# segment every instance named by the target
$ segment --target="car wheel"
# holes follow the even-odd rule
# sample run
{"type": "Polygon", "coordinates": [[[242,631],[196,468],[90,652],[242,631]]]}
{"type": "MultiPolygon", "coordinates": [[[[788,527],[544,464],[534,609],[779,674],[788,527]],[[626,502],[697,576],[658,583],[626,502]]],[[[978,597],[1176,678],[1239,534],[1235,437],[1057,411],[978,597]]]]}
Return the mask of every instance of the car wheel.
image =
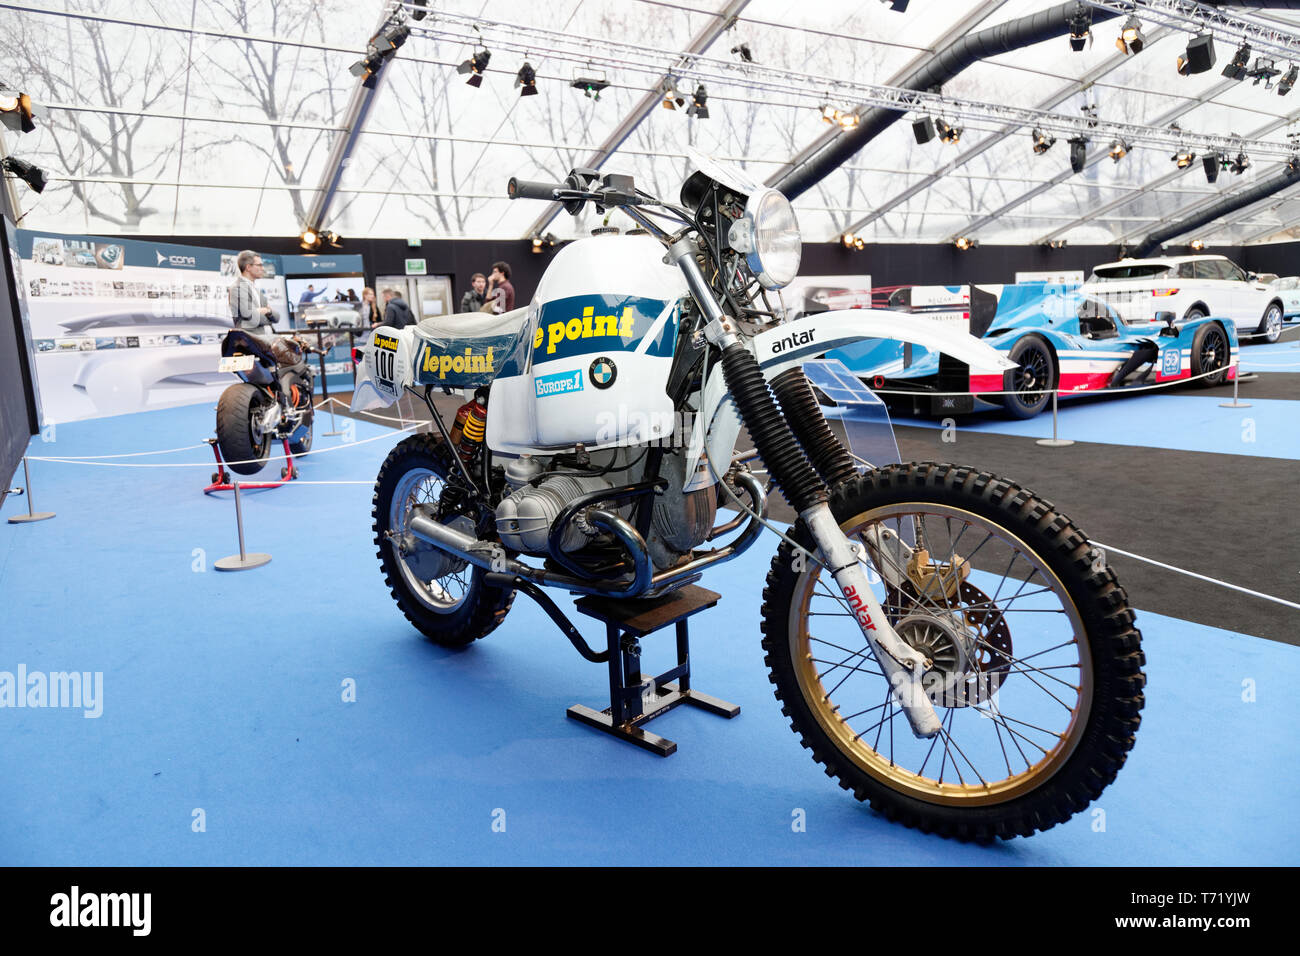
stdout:
{"type": "Polygon", "coordinates": [[[1221,385],[1226,379],[1226,373],[1230,360],[1230,347],[1227,335],[1221,326],[1216,323],[1209,323],[1199,328],[1193,339],[1191,353],[1191,373],[1198,385],[1206,388],[1221,385]]]}
{"type": "Polygon", "coordinates": [[[1191,307],[1184,316],[1184,320],[1188,322],[1201,319],[1206,318],[1207,314],[1203,310],[1198,307],[1191,307]]]}
{"type": "Polygon", "coordinates": [[[1277,341],[1281,334],[1283,321],[1283,310],[1277,302],[1272,302],[1268,307],[1255,334],[1263,336],[1267,342],[1272,343],[1277,341]]]}
{"type": "Polygon", "coordinates": [[[1057,376],[1054,362],[1048,344],[1036,336],[1028,336],[1018,341],[1011,349],[1008,358],[1018,364],[1018,368],[1006,371],[1004,378],[1004,406],[1015,417],[1023,419],[1034,417],[1049,403],[1051,390],[1057,386],[1057,376]]]}

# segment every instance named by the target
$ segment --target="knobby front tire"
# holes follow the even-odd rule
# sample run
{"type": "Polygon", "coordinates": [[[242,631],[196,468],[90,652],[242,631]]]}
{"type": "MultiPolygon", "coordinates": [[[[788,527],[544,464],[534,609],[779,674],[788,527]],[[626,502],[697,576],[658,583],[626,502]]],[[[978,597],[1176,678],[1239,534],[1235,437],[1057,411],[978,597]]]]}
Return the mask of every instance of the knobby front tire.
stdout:
{"type": "MultiPolygon", "coordinates": [[[[1047,830],[1087,807],[1114,778],[1134,743],[1143,704],[1144,659],[1127,596],[1098,551],[1068,518],[1031,492],[985,472],[951,464],[917,463],[885,467],[839,484],[829,504],[846,535],[863,544],[863,559],[885,614],[900,635],[934,662],[930,691],[945,730],[930,742],[915,739],[872,654],[828,573],[783,542],[772,563],[763,594],[763,646],[776,696],[795,733],[831,778],[892,821],[957,839],[985,841],[1047,830]],[[908,548],[881,548],[890,531],[908,542],[908,548]],[[926,558],[902,564],[914,544],[927,548],[926,558]]],[[[790,536],[809,552],[817,553],[802,520],[790,536]]]]}

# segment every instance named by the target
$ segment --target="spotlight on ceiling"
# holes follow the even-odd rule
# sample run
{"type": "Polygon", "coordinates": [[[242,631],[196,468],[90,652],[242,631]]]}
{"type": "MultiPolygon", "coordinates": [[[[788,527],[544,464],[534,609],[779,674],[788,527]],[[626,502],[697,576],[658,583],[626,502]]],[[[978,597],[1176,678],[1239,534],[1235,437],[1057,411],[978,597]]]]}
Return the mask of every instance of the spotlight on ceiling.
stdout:
{"type": "Polygon", "coordinates": [[[315,251],[321,248],[322,244],[322,239],[319,233],[308,226],[300,235],[300,247],[309,251],[315,251]]]}
{"type": "Polygon", "coordinates": [[[1222,70],[1221,75],[1230,79],[1241,81],[1246,79],[1251,52],[1251,46],[1247,43],[1243,43],[1233,55],[1232,59],[1222,70]]]}
{"type": "Polygon", "coordinates": [[[1289,68],[1283,77],[1278,83],[1278,95],[1284,96],[1291,92],[1300,76],[1300,68],[1293,64],[1289,68]]]}
{"type": "Polygon", "coordinates": [[[964,236],[960,236],[954,240],[954,247],[960,251],[966,251],[978,247],[979,243],[976,239],[964,236]]]}
{"type": "Polygon", "coordinates": [[[1069,139],[1071,170],[1076,174],[1082,172],[1086,164],[1088,139],[1080,135],[1069,139]]]}
{"type": "Polygon", "coordinates": [[[1212,184],[1216,182],[1223,162],[1221,155],[1216,151],[1210,151],[1202,156],[1202,162],[1207,182],[1212,184]]]}
{"type": "Polygon", "coordinates": [[[730,53],[738,55],[743,62],[750,63],[754,62],[751,50],[748,44],[743,42],[730,49],[730,53]]]}
{"type": "Polygon", "coordinates": [[[609,83],[604,77],[578,76],[571,82],[571,88],[582,90],[587,98],[599,101],[601,91],[609,87],[609,83]]]}
{"type": "Polygon", "coordinates": [[[849,232],[841,234],[841,241],[846,248],[852,248],[856,237],[853,233],[849,232]]]}
{"type": "Polygon", "coordinates": [[[1196,159],[1196,154],[1184,147],[1180,147],[1171,157],[1178,169],[1184,169],[1189,167],[1196,159]]]}
{"type": "Polygon", "coordinates": [[[533,254],[540,254],[543,250],[544,241],[541,236],[534,235],[531,240],[531,250],[533,254]]]}
{"type": "Polygon", "coordinates": [[[1292,155],[1288,160],[1287,167],[1287,171],[1294,174],[1300,172],[1300,155],[1292,155]]]}
{"type": "Polygon", "coordinates": [[[1061,249],[1065,248],[1067,244],[1067,240],[1063,239],[1049,239],[1042,243],[1042,247],[1049,249],[1061,249]]]}
{"type": "Polygon", "coordinates": [[[1121,138],[1112,141],[1109,151],[1109,155],[1113,162],[1117,163],[1127,155],[1130,149],[1129,144],[1121,138]]]}
{"type": "Polygon", "coordinates": [[[0,167],[24,182],[36,193],[42,193],[47,184],[47,178],[44,170],[25,160],[10,156],[3,159],[0,167]]]}
{"type": "Polygon", "coordinates": [[[520,97],[537,95],[538,91],[536,85],[536,72],[529,62],[525,61],[516,74],[515,86],[520,87],[520,97]]]}
{"type": "Polygon", "coordinates": [[[1272,79],[1283,72],[1277,66],[1275,59],[1262,56],[1258,56],[1253,65],[1246,75],[1253,79],[1253,85],[1259,85],[1261,81],[1265,83],[1265,89],[1272,89],[1272,79]]]}
{"type": "Polygon", "coordinates": [[[1215,65],[1216,59],[1216,53],[1213,38],[1210,34],[1200,34],[1189,41],[1187,48],[1177,59],[1177,72],[1184,76],[1205,73],[1215,65]]]}
{"type": "Polygon", "coordinates": [[[1243,152],[1239,152],[1236,157],[1227,163],[1227,167],[1234,175],[1241,175],[1250,167],[1251,162],[1248,156],[1243,152]]]}
{"type": "Polygon", "coordinates": [[[691,105],[686,109],[687,115],[700,119],[705,119],[709,118],[709,111],[707,107],[707,92],[705,87],[702,83],[697,85],[696,89],[693,95],[691,105]]]}
{"type": "Polygon", "coordinates": [[[459,74],[470,74],[466,84],[478,88],[482,86],[483,77],[491,57],[490,51],[483,48],[461,63],[456,69],[459,74]]]}
{"type": "Polygon", "coordinates": [[[1205,248],[1205,244],[1203,240],[1197,239],[1193,239],[1188,244],[1189,251],[1196,253],[1202,252],[1205,248]]]}
{"type": "Polygon", "coordinates": [[[820,111],[823,121],[829,124],[835,124],[846,130],[855,128],[860,123],[860,116],[855,112],[841,110],[829,104],[822,104],[820,111]]]}
{"type": "Polygon", "coordinates": [[[664,82],[662,93],[663,98],[661,104],[664,109],[675,110],[685,105],[685,99],[680,94],[676,88],[674,80],[670,78],[664,82]]]}
{"type": "Polygon", "coordinates": [[[1140,22],[1136,16],[1130,16],[1126,21],[1116,42],[1117,49],[1128,55],[1135,55],[1141,52],[1146,44],[1146,38],[1142,32],[1140,22]]]}
{"type": "Polygon", "coordinates": [[[1056,141],[1055,137],[1036,128],[1032,130],[1033,146],[1033,152],[1040,155],[1045,153],[1053,146],[1056,141]]]}
{"type": "Polygon", "coordinates": [[[931,117],[926,116],[915,119],[912,126],[915,139],[918,144],[924,144],[934,139],[936,134],[935,125],[931,117]]]}
{"type": "Polygon", "coordinates": [[[935,119],[935,125],[939,139],[946,144],[955,144],[959,142],[963,131],[960,127],[950,125],[942,119],[935,119]]]}
{"type": "Polygon", "coordinates": [[[1070,49],[1076,52],[1081,52],[1085,49],[1085,45],[1092,40],[1091,26],[1092,22],[1092,13],[1090,8],[1083,8],[1068,20],[1070,30],[1069,39],[1070,49]]]}
{"type": "Polygon", "coordinates": [[[35,129],[33,104],[28,94],[0,87],[0,121],[6,129],[16,132],[30,132],[35,129]]]}

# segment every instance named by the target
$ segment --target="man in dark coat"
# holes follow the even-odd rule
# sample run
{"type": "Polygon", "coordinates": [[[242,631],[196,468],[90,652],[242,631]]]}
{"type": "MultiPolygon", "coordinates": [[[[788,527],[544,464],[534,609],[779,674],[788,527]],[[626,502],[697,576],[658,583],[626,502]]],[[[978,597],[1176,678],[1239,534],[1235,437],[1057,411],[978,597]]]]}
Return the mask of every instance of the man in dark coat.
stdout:
{"type": "Polygon", "coordinates": [[[395,328],[402,328],[414,323],[412,312],[397,288],[386,288],[383,292],[385,307],[383,324],[395,328]]]}

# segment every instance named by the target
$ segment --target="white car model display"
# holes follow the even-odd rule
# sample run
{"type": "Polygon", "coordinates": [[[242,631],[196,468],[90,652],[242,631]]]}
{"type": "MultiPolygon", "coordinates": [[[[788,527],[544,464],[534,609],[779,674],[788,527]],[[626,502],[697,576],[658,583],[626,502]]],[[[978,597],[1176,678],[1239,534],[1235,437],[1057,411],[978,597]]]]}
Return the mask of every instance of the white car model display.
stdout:
{"type": "Polygon", "coordinates": [[[1138,259],[1127,259],[1096,266],[1081,291],[1102,300],[1117,311],[1128,325],[1159,324],[1157,313],[1173,312],[1179,321],[1210,316],[1231,319],[1234,323],[1238,337],[1261,336],[1271,343],[1280,336],[1284,315],[1284,305],[1278,293],[1225,257],[1204,255],[1138,259]]]}
{"type": "Polygon", "coordinates": [[[1300,316],[1300,277],[1293,276],[1275,278],[1270,284],[1270,288],[1282,303],[1284,315],[1288,317],[1300,316]]]}

